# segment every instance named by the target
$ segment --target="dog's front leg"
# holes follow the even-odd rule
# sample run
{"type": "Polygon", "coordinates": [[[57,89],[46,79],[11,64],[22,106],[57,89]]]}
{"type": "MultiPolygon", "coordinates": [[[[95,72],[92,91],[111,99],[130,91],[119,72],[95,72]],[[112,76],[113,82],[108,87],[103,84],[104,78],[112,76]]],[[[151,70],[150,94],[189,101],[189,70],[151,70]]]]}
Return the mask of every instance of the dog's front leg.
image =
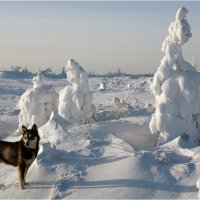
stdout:
{"type": "Polygon", "coordinates": [[[26,178],[27,172],[30,166],[31,165],[27,165],[25,168],[24,177],[24,185],[28,185],[27,181],[26,183],[26,178]]]}
{"type": "Polygon", "coordinates": [[[21,166],[19,163],[18,168],[19,183],[20,189],[24,189],[24,179],[25,167],[22,163],[21,166]]]}

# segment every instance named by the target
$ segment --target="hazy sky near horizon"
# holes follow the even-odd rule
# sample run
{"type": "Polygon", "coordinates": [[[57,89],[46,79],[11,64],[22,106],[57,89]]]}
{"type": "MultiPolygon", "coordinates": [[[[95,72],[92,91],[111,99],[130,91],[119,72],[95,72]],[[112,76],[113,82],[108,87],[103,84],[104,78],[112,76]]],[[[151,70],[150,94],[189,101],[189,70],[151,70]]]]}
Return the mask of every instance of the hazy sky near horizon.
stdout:
{"type": "Polygon", "coordinates": [[[200,2],[135,2],[73,2],[63,1],[61,2],[0,2],[0,70],[8,68],[15,65],[26,66],[31,70],[36,71],[38,67],[42,69],[53,66],[66,66],[68,58],[73,58],[83,66],[86,70],[98,72],[102,73],[114,71],[119,67],[125,72],[134,73],[151,73],[156,71],[163,56],[161,49],[162,42],[168,34],[168,29],[169,25],[175,18],[176,11],[179,7],[186,6],[189,12],[187,18],[193,35],[189,42],[183,46],[183,53],[186,60],[191,61],[193,55],[195,56],[196,62],[200,64],[200,2]]]}

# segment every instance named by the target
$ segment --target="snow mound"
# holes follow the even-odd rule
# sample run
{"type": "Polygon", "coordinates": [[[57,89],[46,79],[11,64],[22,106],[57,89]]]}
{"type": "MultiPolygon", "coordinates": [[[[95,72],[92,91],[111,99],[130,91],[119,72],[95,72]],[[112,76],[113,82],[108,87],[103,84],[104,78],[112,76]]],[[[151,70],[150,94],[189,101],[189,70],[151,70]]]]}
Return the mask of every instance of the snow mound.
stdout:
{"type": "Polygon", "coordinates": [[[88,75],[84,70],[77,62],[72,59],[68,59],[68,64],[66,67],[68,71],[67,75],[67,79],[69,83],[65,88],[60,91],[59,98],[58,113],[69,122],[83,124],[90,123],[94,123],[96,120],[96,109],[94,105],[92,104],[93,98],[93,94],[89,90],[89,84],[87,79],[87,75],[88,75]]]}
{"type": "Polygon", "coordinates": [[[161,61],[161,63],[156,73],[155,73],[152,85],[152,90],[156,101],[155,105],[156,109],[154,114],[152,116],[149,126],[152,133],[160,133],[158,144],[165,143],[179,136],[183,135],[187,135],[190,140],[194,141],[200,138],[199,134],[200,114],[200,73],[196,71],[194,67],[183,58],[181,46],[189,40],[192,35],[190,31],[190,27],[186,19],[187,9],[183,7],[177,11],[175,22],[174,20],[169,27],[169,34],[164,41],[162,46],[162,50],[165,55],[161,61]]]}
{"type": "Polygon", "coordinates": [[[53,112],[52,112],[51,116],[48,122],[39,129],[40,133],[41,141],[41,143],[49,143],[51,147],[56,146],[56,148],[61,148],[62,145],[68,147],[68,151],[77,151],[83,148],[89,144],[90,143],[88,137],[87,133],[83,128],[82,130],[80,125],[75,126],[71,124],[59,115],[53,112]]]}
{"type": "Polygon", "coordinates": [[[33,78],[33,88],[28,89],[21,97],[19,101],[17,106],[20,110],[19,117],[19,130],[23,124],[24,125],[28,127],[34,125],[32,124],[37,124],[38,127],[40,127],[46,123],[49,119],[52,112],[57,110],[57,102],[58,96],[53,87],[52,87],[48,85],[43,85],[43,78],[41,74],[38,74],[37,76],[33,78]]]}
{"type": "MultiPolygon", "coordinates": [[[[194,171],[196,167],[196,158],[194,158],[196,149],[190,147],[190,149],[185,148],[184,144],[181,148],[180,143],[181,138],[179,137],[163,145],[159,146],[159,148],[153,152],[152,151],[152,156],[157,164],[156,167],[156,171],[154,168],[154,176],[156,177],[157,172],[159,171],[159,177],[160,179],[160,175],[165,179],[173,183],[172,185],[180,184],[182,180],[183,181],[186,181],[194,171]]],[[[150,156],[151,153],[149,151],[148,155],[150,156]]]]}

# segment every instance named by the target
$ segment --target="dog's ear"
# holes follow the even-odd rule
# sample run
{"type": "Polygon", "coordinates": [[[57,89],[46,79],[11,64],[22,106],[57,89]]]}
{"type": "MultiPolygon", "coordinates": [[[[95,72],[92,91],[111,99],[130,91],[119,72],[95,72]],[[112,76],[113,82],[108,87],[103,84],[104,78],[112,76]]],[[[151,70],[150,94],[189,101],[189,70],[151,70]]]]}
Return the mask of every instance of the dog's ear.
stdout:
{"type": "Polygon", "coordinates": [[[22,130],[24,134],[27,130],[27,129],[23,124],[22,129],[22,130]]]}
{"type": "Polygon", "coordinates": [[[36,124],[35,123],[32,127],[32,130],[37,131],[38,131],[36,124]]]}

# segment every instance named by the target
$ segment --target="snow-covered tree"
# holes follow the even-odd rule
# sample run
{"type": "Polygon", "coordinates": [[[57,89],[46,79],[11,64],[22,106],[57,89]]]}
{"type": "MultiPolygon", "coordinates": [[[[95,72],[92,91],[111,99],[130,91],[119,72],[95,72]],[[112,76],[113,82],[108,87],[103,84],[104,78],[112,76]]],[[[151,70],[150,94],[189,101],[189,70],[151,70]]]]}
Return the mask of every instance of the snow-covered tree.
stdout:
{"type": "Polygon", "coordinates": [[[20,109],[19,118],[19,130],[23,124],[24,125],[28,127],[34,125],[32,124],[36,124],[39,128],[40,127],[46,123],[50,118],[50,116],[52,112],[53,111],[57,112],[57,104],[58,96],[53,87],[46,85],[43,84],[43,77],[39,72],[37,76],[33,78],[33,88],[28,89],[21,97],[18,103],[18,108],[20,109]]]}
{"type": "Polygon", "coordinates": [[[87,75],[88,75],[84,70],[77,62],[72,59],[69,59],[66,68],[68,72],[67,71],[67,76],[68,84],[65,88],[60,91],[59,98],[58,113],[69,122],[83,124],[90,123],[94,123],[96,120],[96,111],[95,107],[92,103],[93,99],[93,94],[89,90],[89,84],[87,79],[87,75]]]}
{"type": "Polygon", "coordinates": [[[169,34],[163,42],[162,49],[164,56],[158,69],[154,76],[152,86],[152,90],[156,101],[155,105],[156,109],[154,114],[152,116],[149,126],[152,133],[159,133],[159,143],[164,143],[174,138],[182,135],[186,135],[193,141],[199,137],[200,125],[200,75],[191,64],[184,60],[181,49],[182,45],[186,43],[192,35],[190,26],[187,21],[186,18],[188,12],[186,8],[183,7],[178,9],[175,19],[175,21],[171,23],[168,30],[169,34]]]}

